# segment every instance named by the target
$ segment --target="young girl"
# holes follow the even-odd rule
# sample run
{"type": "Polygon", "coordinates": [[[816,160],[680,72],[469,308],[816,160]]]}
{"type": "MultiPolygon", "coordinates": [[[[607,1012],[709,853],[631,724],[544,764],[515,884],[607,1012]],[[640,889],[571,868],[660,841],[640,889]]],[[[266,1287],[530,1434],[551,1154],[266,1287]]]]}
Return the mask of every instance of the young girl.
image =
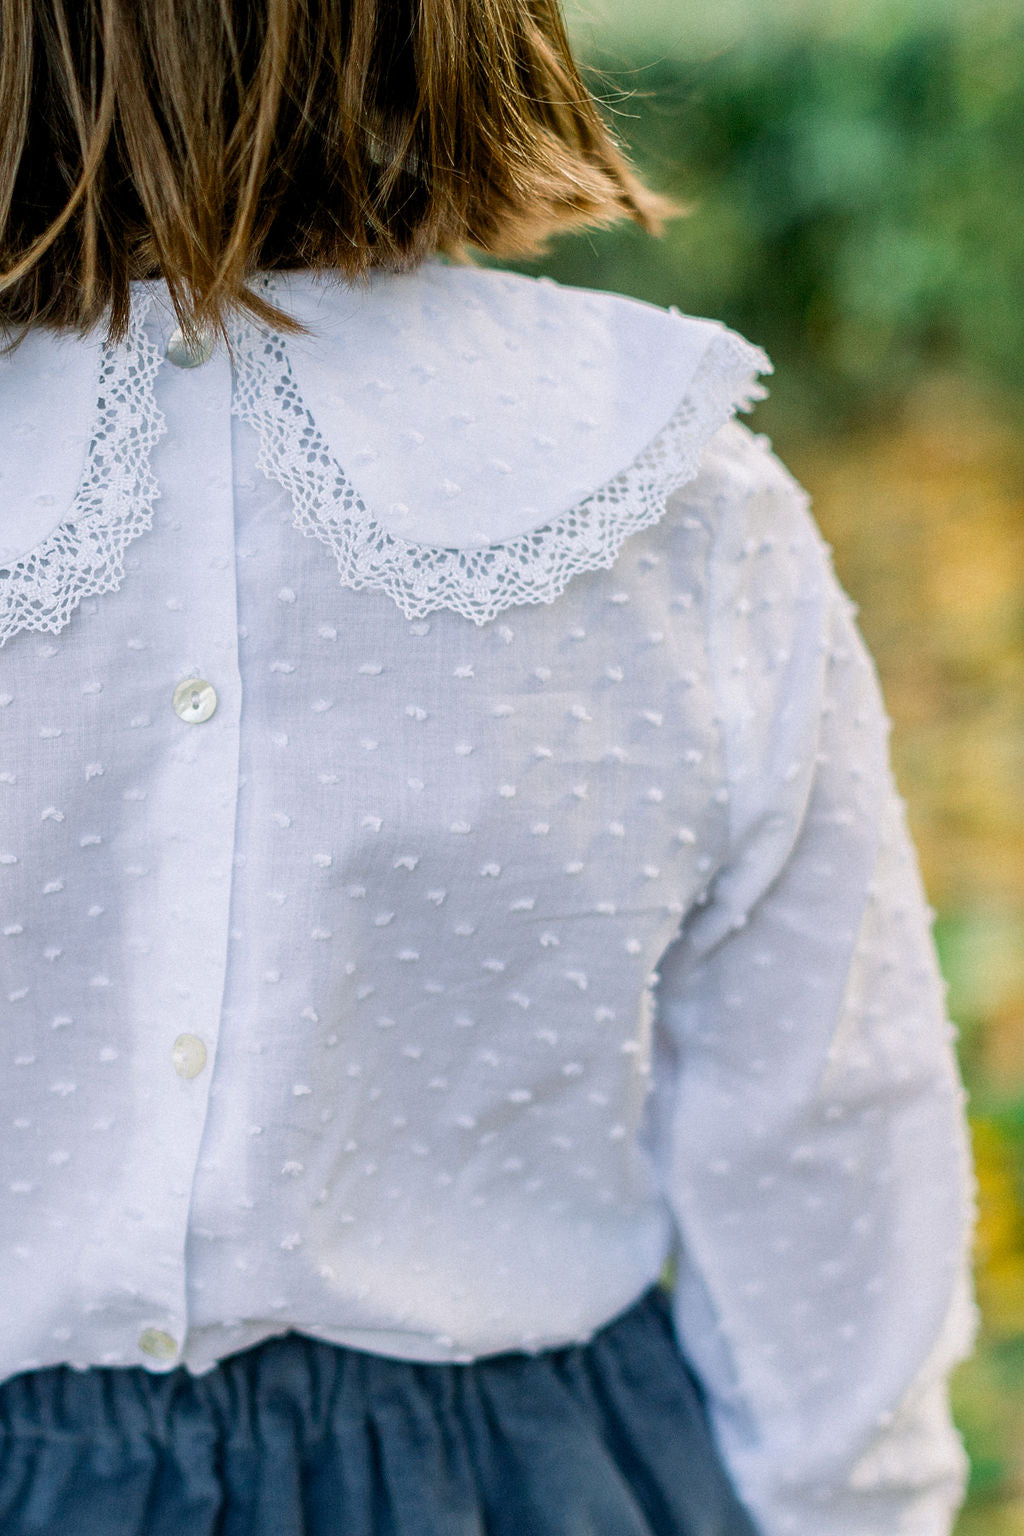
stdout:
{"type": "Polygon", "coordinates": [[[964,1455],[948,1415],[947,1376],[971,1343],[969,1166],[960,1088],[921,886],[890,773],[877,680],[798,486],[733,414],[759,397],[765,356],[717,323],[460,262],[466,252],[525,253],[556,229],[660,214],[603,129],[549,0],[2,0],[0,7],[0,314],[11,346],[0,364],[0,1250],[0,1531],[13,1536],[946,1536],[963,1487],[964,1455]]]}

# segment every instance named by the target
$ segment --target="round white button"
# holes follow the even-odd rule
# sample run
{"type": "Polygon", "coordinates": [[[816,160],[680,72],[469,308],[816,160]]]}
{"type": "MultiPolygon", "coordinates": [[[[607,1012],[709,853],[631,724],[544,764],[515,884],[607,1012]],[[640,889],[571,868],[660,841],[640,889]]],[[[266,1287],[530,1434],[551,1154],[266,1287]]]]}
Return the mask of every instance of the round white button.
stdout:
{"type": "Polygon", "coordinates": [[[167,343],[166,354],[169,361],[177,367],[188,369],[201,366],[210,360],[215,349],[215,337],[208,332],[202,332],[193,345],[189,346],[180,327],[174,330],[167,343]]]}
{"type": "Polygon", "coordinates": [[[173,693],[173,707],[180,718],[190,723],[200,723],[208,720],[215,710],[217,702],[216,692],[210,683],[200,678],[189,678],[178,684],[173,693]]]}
{"type": "Polygon", "coordinates": [[[176,1340],[165,1331],[153,1328],[146,1328],[140,1336],[138,1341],[140,1349],[149,1355],[162,1360],[171,1360],[178,1354],[178,1345],[176,1340]]]}
{"type": "Polygon", "coordinates": [[[172,1059],[174,1067],[179,1076],[188,1079],[196,1077],[205,1067],[207,1060],[207,1051],[204,1043],[200,1038],[188,1033],[182,1033],[175,1039],[172,1051],[172,1059]]]}

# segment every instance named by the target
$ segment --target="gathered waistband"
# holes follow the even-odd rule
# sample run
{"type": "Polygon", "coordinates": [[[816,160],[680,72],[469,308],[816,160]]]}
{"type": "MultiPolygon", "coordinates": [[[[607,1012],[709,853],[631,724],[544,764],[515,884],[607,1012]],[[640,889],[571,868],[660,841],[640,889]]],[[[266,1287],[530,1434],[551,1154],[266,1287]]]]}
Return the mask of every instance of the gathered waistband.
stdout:
{"type": "Polygon", "coordinates": [[[464,1364],[399,1360],[349,1349],[294,1333],[269,1339],[196,1377],[182,1367],[160,1374],[139,1367],[78,1370],[64,1365],[24,1374],[0,1385],[0,1528],[6,1536],[181,1536],[445,1536],[712,1536],[757,1536],[718,1457],[698,1383],[675,1344],[666,1294],[656,1286],[587,1342],[542,1353],[494,1355],[464,1364]]]}

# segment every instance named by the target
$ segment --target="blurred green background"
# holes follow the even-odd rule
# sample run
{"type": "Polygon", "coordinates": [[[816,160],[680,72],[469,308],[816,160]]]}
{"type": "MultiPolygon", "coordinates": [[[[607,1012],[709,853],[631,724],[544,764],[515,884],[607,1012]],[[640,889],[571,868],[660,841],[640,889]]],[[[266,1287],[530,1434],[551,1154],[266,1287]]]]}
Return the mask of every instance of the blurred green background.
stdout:
{"type": "Polygon", "coordinates": [[[714,0],[588,0],[570,0],[569,20],[608,117],[651,183],[692,208],[659,242],[629,228],[561,240],[542,261],[521,266],[569,282],[612,289],[723,320],[766,348],[777,366],[769,397],[752,419],[805,485],[878,665],[894,726],[894,763],[921,856],[968,1087],[980,1192],[976,1279],[985,1322],[977,1354],[954,1378],[955,1410],[974,1468],[956,1536],[1024,1536],[1024,381],[1024,0],[771,0],[714,0]]]}

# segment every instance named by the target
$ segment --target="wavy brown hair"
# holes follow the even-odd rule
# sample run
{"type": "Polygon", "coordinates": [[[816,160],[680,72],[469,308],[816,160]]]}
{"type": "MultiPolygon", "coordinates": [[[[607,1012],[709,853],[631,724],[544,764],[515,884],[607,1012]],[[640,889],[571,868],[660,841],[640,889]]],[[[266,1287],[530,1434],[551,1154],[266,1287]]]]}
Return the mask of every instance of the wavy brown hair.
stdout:
{"type": "Polygon", "coordinates": [[[222,324],[233,307],[280,326],[289,322],[246,285],[257,270],[332,269],[353,280],[374,267],[404,270],[433,253],[468,259],[473,248],[501,257],[536,254],[554,231],[630,218],[654,231],[673,207],[641,184],[602,118],[573,58],[557,0],[0,0],[0,325],[7,333],[33,324],[85,332],[105,320],[112,340],[126,333],[132,279],[163,277],[185,329],[222,324]]]}

